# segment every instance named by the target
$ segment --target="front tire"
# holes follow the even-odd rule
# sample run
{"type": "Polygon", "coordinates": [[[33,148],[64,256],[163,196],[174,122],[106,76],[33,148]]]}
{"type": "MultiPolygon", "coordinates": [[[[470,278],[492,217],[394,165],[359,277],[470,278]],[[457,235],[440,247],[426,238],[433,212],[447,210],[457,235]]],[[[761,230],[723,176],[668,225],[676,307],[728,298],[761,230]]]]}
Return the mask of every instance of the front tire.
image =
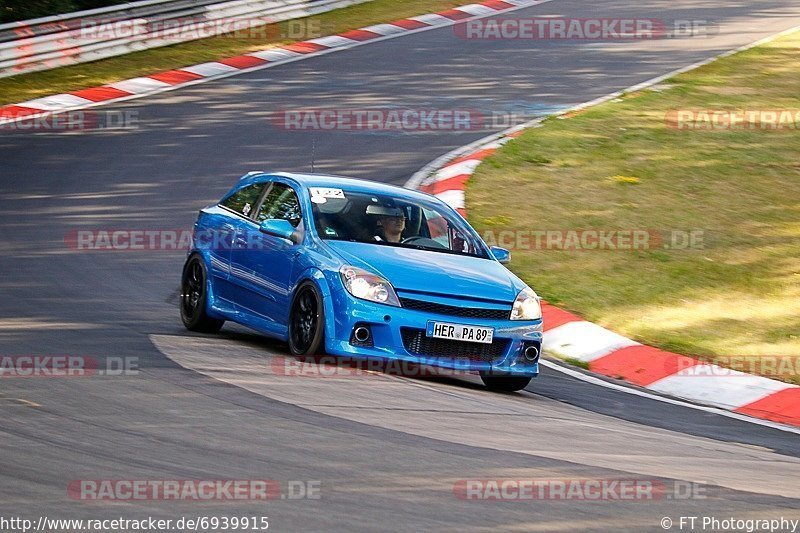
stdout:
{"type": "Polygon", "coordinates": [[[207,314],[207,274],[204,262],[199,255],[193,255],[187,261],[184,267],[181,285],[180,305],[182,321],[187,330],[204,333],[217,333],[223,326],[224,320],[214,319],[207,314]]]}
{"type": "Polygon", "coordinates": [[[316,356],[324,354],[324,309],[321,295],[316,285],[312,282],[306,281],[299,286],[295,293],[290,313],[288,334],[290,352],[296,356],[316,356]]]}
{"type": "Polygon", "coordinates": [[[488,390],[498,392],[515,392],[524,389],[531,381],[533,377],[527,376],[501,375],[481,373],[481,378],[488,390]]]}

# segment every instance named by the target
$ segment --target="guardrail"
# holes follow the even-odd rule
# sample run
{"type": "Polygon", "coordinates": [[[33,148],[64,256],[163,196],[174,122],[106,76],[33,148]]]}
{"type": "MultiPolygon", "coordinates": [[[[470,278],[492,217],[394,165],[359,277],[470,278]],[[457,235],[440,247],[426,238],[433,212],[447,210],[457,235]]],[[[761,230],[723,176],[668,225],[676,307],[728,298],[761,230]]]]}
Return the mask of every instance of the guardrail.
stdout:
{"type": "Polygon", "coordinates": [[[147,49],[244,30],[248,31],[268,24],[312,15],[369,0],[235,0],[221,3],[217,0],[143,0],[120,5],[0,25],[0,78],[90,61],[147,49]]]}

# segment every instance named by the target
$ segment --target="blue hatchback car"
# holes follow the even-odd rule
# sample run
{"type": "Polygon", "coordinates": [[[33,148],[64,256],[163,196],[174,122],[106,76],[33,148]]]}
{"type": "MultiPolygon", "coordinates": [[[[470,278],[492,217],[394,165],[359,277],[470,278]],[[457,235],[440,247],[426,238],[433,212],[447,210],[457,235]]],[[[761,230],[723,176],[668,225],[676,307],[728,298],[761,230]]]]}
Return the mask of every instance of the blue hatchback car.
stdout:
{"type": "Polygon", "coordinates": [[[542,318],[539,296],[501,263],[509,261],[509,251],[487,245],[458,212],[434,196],[376,182],[316,174],[250,172],[243,177],[218,203],[201,210],[194,229],[194,243],[183,269],[181,292],[181,314],[184,325],[192,331],[217,332],[227,319],[287,342],[293,355],[314,357],[321,354],[399,360],[457,370],[478,371],[488,389],[508,391],[523,389],[538,372],[542,338],[542,318]]]}

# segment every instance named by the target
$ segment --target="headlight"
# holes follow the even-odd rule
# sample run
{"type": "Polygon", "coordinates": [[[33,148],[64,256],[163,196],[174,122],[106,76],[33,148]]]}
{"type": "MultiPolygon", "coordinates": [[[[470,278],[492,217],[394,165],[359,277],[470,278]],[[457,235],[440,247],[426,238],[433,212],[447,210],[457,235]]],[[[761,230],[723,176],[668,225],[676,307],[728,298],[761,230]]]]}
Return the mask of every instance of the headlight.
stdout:
{"type": "Polygon", "coordinates": [[[533,290],[526,287],[518,295],[514,302],[511,314],[511,320],[537,320],[542,318],[541,306],[539,298],[533,290]]]}
{"type": "Polygon", "coordinates": [[[400,303],[391,284],[386,279],[359,268],[350,266],[345,266],[340,269],[340,276],[345,287],[350,294],[357,298],[383,304],[400,307],[400,303]]]}

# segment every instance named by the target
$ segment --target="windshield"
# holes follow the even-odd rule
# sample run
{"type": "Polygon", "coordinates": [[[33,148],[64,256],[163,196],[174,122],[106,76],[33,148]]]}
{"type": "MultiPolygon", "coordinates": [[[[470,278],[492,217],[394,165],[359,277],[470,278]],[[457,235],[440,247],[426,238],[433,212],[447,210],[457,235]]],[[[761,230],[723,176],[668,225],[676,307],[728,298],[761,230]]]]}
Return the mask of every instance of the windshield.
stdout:
{"type": "Polygon", "coordinates": [[[488,258],[484,247],[469,226],[433,202],[402,199],[384,195],[360,192],[337,188],[311,187],[310,193],[314,223],[319,237],[326,240],[342,240],[389,246],[396,246],[488,258]]]}

